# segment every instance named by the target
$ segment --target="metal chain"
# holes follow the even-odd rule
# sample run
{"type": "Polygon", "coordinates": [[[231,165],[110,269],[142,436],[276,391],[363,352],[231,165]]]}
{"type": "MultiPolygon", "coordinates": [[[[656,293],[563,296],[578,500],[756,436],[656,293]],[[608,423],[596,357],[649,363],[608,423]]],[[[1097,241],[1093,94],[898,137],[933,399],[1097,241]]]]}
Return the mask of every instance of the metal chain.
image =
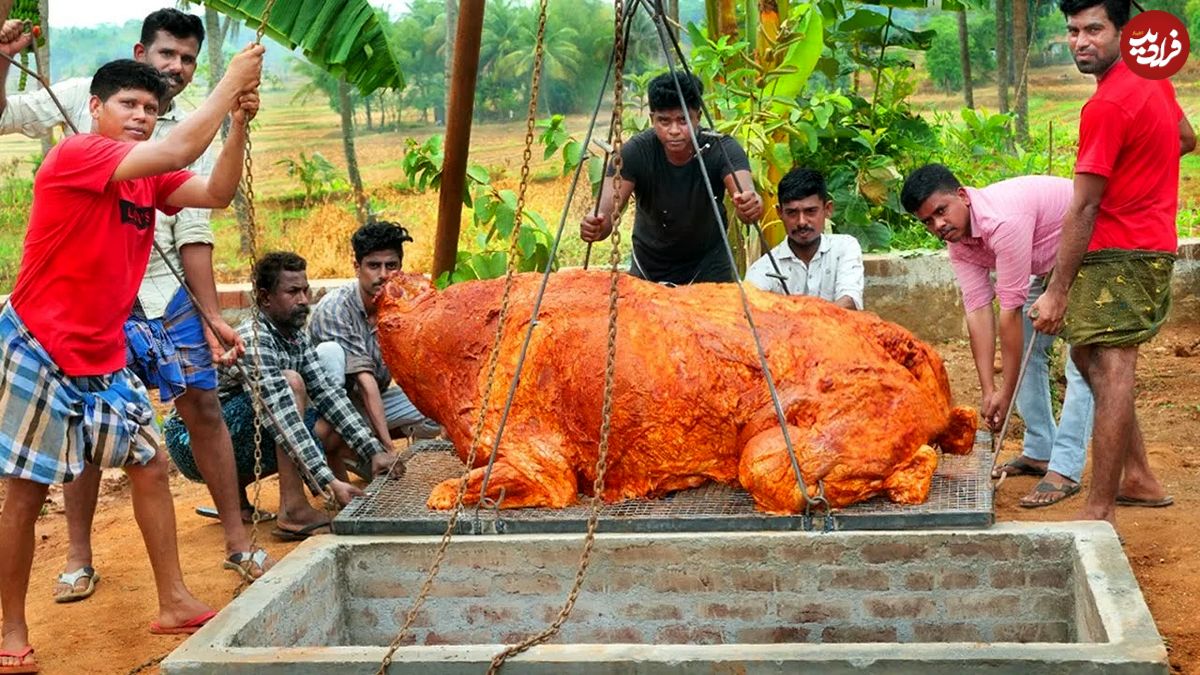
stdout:
{"type": "MultiPolygon", "coordinates": [[[[262,363],[260,351],[260,337],[258,313],[258,296],[256,283],[251,283],[251,343],[254,363],[253,376],[250,380],[253,417],[254,459],[254,474],[250,542],[251,555],[258,548],[258,533],[261,516],[260,508],[262,488],[262,426],[260,422],[264,414],[265,405],[262,400],[262,363]]],[[[243,173],[243,193],[245,198],[248,227],[247,238],[252,274],[258,263],[258,238],[253,175],[253,147],[248,121],[245,130],[246,142],[243,173]]],[[[259,27],[255,35],[254,45],[260,45],[267,23],[276,0],[267,0],[259,27]]],[[[238,592],[248,583],[243,576],[238,592]]]]}
{"type": "MultiPolygon", "coordinates": [[[[606,360],[601,427],[593,491],[584,544],[574,581],[567,598],[554,621],[548,627],[518,644],[508,647],[493,658],[487,671],[488,675],[496,675],[508,659],[552,638],[557,634],[572,612],[582,588],[591,559],[603,496],[610,436],[616,364],[616,350],[620,268],[621,261],[620,248],[621,238],[619,225],[620,205],[615,199],[610,222],[614,225],[611,234],[609,302],[606,360]]],[[[614,99],[611,127],[614,195],[618,193],[621,181],[622,156],[623,74],[625,54],[622,26],[624,11],[623,0],[615,0],[614,7],[615,16],[614,47],[616,54],[614,74],[614,99]]]]}
{"type": "MultiPolygon", "coordinates": [[[[491,393],[493,389],[516,269],[516,257],[525,199],[529,178],[544,48],[547,0],[541,0],[539,6],[539,25],[536,39],[534,67],[532,78],[520,183],[513,227],[510,238],[504,289],[500,305],[493,345],[488,362],[486,383],[482,393],[479,411],[472,434],[464,473],[460,479],[454,505],[428,573],[396,636],[392,641],[377,671],[377,675],[384,675],[392,663],[395,654],[412,625],[431,589],[454,533],[462,508],[470,473],[474,465],[489,406],[491,393]]],[[[481,489],[480,500],[485,497],[481,489]]]]}
{"type": "MultiPolygon", "coordinates": [[[[526,123],[526,131],[517,200],[514,216],[514,224],[510,237],[507,261],[506,280],[502,304],[502,316],[506,316],[510,293],[516,268],[519,234],[523,221],[527,189],[531,170],[532,152],[536,123],[537,105],[539,98],[547,15],[547,0],[540,0],[538,26],[536,35],[534,61],[526,123]]],[[[497,437],[485,471],[480,490],[480,506],[484,503],[488,484],[498,448],[499,438],[497,437]]],[[[485,403],[490,396],[492,384],[490,376],[484,399],[485,403]]],[[[498,350],[500,342],[499,331],[494,347],[498,350]]]]}

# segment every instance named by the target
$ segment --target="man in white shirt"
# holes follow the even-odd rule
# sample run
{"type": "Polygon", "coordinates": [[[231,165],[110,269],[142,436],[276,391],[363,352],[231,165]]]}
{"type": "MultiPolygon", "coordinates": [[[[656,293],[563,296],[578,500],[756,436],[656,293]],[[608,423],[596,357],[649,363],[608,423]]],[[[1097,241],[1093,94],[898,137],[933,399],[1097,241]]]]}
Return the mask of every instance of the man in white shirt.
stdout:
{"type": "MultiPolygon", "coordinates": [[[[244,350],[241,338],[220,316],[212,265],[213,236],[209,210],[187,208],[174,216],[158,213],[154,239],[185,278],[201,306],[195,308],[161,256],[153,250],[133,311],[125,327],[130,366],[148,388],[158,387],[162,401],[172,401],[191,433],[198,465],[216,505],[224,529],[227,557],[222,565],[252,581],[274,564],[263,549],[250,550],[250,537],[242,521],[251,516],[238,487],[231,440],[221,412],[214,361],[228,364],[244,350]],[[200,320],[202,312],[233,349],[226,353],[210,330],[200,320]]],[[[153,12],[144,19],[139,43],[133,47],[134,59],[153,66],[169,84],[150,140],[165,138],[186,116],[174,100],[192,81],[204,35],[201,18],[170,7],[153,12]]],[[[99,578],[93,567],[90,536],[100,481],[99,471],[90,464],[81,476],[64,486],[69,543],[66,566],[55,587],[55,601],[66,602],[90,597],[99,578]]],[[[49,137],[57,127],[70,134],[61,112],[44,89],[0,98],[0,134],[19,133],[32,137],[49,137]]],[[[51,87],[81,134],[92,128],[90,78],[73,78],[51,87]]],[[[196,175],[211,175],[214,159],[208,151],[188,167],[196,175]]],[[[28,34],[2,47],[15,56],[32,38],[28,34]]],[[[0,59],[0,84],[8,76],[8,62],[0,59]]]]}
{"type": "Polygon", "coordinates": [[[788,237],[771,251],[782,275],[777,274],[767,254],[754,262],[746,272],[745,280],[762,290],[793,295],[817,296],[849,310],[860,310],[863,306],[864,275],[861,248],[854,236],[824,233],[825,226],[833,212],[833,203],[829,198],[824,178],[820,172],[804,168],[793,168],[780,182],[778,189],[778,210],[788,237]]]}

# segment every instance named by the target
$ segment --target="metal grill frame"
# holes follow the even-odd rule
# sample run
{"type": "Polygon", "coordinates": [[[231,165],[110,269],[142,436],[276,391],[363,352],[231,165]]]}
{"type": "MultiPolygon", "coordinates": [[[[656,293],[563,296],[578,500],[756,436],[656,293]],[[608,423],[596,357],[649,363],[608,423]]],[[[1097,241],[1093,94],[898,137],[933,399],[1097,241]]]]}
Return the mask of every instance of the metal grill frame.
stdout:
{"type": "MultiPolygon", "coordinates": [[[[898,505],[881,496],[834,511],[831,516],[771,515],[756,511],[749,494],[739,487],[712,483],[652,500],[633,500],[601,507],[599,531],[631,533],[739,531],[896,530],[939,528],[988,528],[995,522],[991,472],[993,464],[990,434],[980,430],[972,453],[963,456],[941,455],[927,501],[920,505],[898,505]]],[[[378,477],[365,489],[366,496],[354,499],[332,522],[333,533],[340,535],[441,535],[445,530],[449,512],[430,510],[424,505],[434,484],[461,475],[465,468],[447,441],[424,441],[412,444],[406,475],[396,481],[378,477]]],[[[540,534],[585,532],[589,509],[586,497],[578,505],[561,509],[535,508],[491,510],[465,506],[456,531],[461,534],[540,534]]]]}

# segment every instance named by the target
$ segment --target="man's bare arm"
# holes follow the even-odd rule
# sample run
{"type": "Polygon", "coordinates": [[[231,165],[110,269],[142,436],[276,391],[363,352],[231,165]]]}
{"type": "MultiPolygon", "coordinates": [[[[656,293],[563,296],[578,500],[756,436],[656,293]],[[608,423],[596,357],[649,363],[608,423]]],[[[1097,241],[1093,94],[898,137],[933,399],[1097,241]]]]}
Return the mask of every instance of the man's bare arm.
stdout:
{"type": "Polygon", "coordinates": [[[1195,150],[1197,143],[1196,133],[1185,116],[1180,118],[1179,125],[1181,148],[1181,156],[1186,155],[1195,150]]]}
{"type": "Polygon", "coordinates": [[[359,395],[365,409],[367,419],[373,431],[384,447],[388,449],[392,447],[390,432],[387,425],[386,414],[378,384],[373,374],[367,370],[352,375],[358,387],[359,395]]]}
{"type": "Polygon", "coordinates": [[[258,98],[256,94],[244,94],[239,110],[234,113],[234,119],[211,174],[205,177],[196,177],[186,182],[168,197],[167,202],[172,206],[202,208],[224,208],[232,201],[242,174],[246,141],[246,127],[258,108],[258,98]]]}
{"type": "Polygon", "coordinates": [[[1031,316],[1036,330],[1049,334],[1056,334],[1061,331],[1066,307],[1066,296],[1078,272],[1090,241],[1101,201],[1108,179],[1097,174],[1079,173],[1075,175],[1073,197],[1063,222],[1060,244],[1055,267],[1046,291],[1031,308],[1031,316]]]}
{"type": "MultiPolygon", "coordinates": [[[[23,23],[19,20],[8,20],[13,0],[0,0],[0,45],[0,53],[14,59],[20,52],[31,44],[33,39],[31,33],[23,31],[23,23]]],[[[6,79],[11,66],[8,59],[0,58],[0,115],[7,107],[6,79]]]]}

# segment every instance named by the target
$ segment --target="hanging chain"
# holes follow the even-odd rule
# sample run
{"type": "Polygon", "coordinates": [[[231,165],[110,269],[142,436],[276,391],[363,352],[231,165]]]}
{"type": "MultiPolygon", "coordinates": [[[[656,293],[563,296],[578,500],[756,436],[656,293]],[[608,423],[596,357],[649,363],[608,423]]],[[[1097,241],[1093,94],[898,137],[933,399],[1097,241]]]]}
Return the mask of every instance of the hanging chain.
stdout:
{"type": "MultiPolygon", "coordinates": [[[[395,654],[412,625],[431,589],[454,533],[462,508],[470,473],[474,465],[494,386],[500,351],[517,265],[518,240],[529,178],[544,48],[547,0],[540,0],[538,29],[536,39],[534,66],[530,90],[530,103],[528,109],[522,168],[513,228],[510,237],[504,289],[497,318],[495,337],[488,362],[486,382],[482,394],[479,412],[472,434],[464,473],[460,479],[454,505],[427,576],[406,615],[405,620],[381,662],[377,675],[384,675],[392,663],[395,654]]],[[[486,496],[481,491],[480,500],[486,496]]]]}
{"type": "MultiPolygon", "coordinates": [[[[591,559],[603,498],[612,415],[613,391],[615,382],[618,305],[621,255],[620,255],[619,200],[614,199],[614,206],[610,221],[613,225],[611,237],[609,298],[607,344],[601,427],[593,490],[584,544],[571,590],[556,618],[548,627],[518,644],[508,647],[493,658],[487,671],[488,675],[496,675],[508,659],[553,638],[570,616],[580,594],[591,559]]],[[[623,73],[625,54],[622,26],[624,15],[623,0],[615,0],[614,50],[616,54],[614,74],[614,100],[611,123],[613,178],[614,195],[618,194],[621,182],[622,155],[623,73]]]]}
{"type": "MultiPolygon", "coordinates": [[[[251,283],[251,323],[252,337],[251,342],[254,364],[253,375],[250,379],[252,408],[253,412],[254,474],[250,540],[249,550],[252,556],[258,547],[258,531],[261,520],[262,466],[262,419],[265,407],[262,398],[262,363],[260,351],[260,341],[258,311],[258,297],[256,282],[251,283]]],[[[245,199],[248,231],[247,237],[252,275],[258,264],[258,238],[253,175],[253,160],[252,143],[249,122],[246,122],[245,134],[246,138],[243,173],[243,192],[245,199]]],[[[259,27],[256,31],[254,45],[260,45],[267,23],[276,0],[267,0],[259,27]]],[[[248,583],[244,576],[237,592],[248,583]]]]}

